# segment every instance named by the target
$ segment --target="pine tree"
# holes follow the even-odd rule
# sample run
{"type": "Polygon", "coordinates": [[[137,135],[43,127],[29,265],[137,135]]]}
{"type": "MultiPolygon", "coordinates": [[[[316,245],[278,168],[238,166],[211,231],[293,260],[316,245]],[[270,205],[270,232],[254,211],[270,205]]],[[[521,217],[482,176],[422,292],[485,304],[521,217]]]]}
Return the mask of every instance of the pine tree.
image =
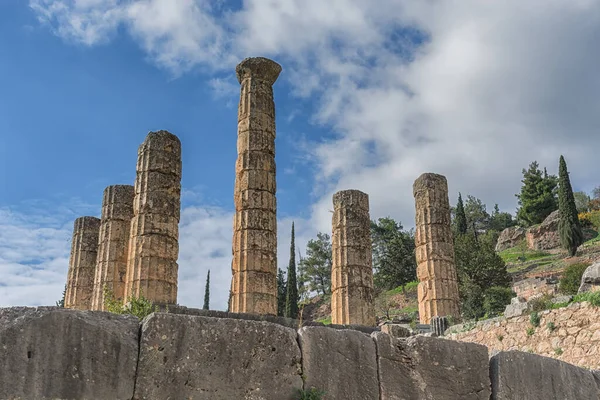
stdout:
{"type": "Polygon", "coordinates": [[[517,196],[519,200],[518,204],[520,207],[517,212],[517,218],[522,225],[529,226],[541,223],[551,212],[555,211],[558,207],[556,196],[557,182],[556,176],[548,175],[546,169],[542,172],[539,168],[539,164],[535,161],[529,165],[528,170],[522,169],[523,177],[521,191],[517,196]]]}
{"type": "Polygon", "coordinates": [[[298,314],[298,291],[296,275],[295,248],[295,240],[294,223],[292,223],[290,257],[287,275],[286,301],[285,310],[285,316],[289,318],[297,318],[298,314]]]}
{"type": "Polygon", "coordinates": [[[559,234],[562,247],[567,250],[570,256],[575,256],[578,247],[583,243],[583,232],[579,220],[574,197],[565,160],[561,154],[559,162],[559,194],[558,198],[559,202],[560,217],[559,224],[559,234]]]}
{"type": "Polygon", "coordinates": [[[208,270],[206,281],[203,310],[209,310],[210,289],[210,270],[208,270]]]}
{"type": "Polygon", "coordinates": [[[465,234],[467,231],[467,221],[462,197],[460,192],[459,195],[456,210],[456,229],[458,234],[465,234]]]}
{"type": "Polygon", "coordinates": [[[285,312],[286,300],[286,296],[287,292],[285,276],[282,269],[278,269],[277,282],[277,291],[278,295],[277,300],[278,300],[277,313],[278,316],[284,316],[285,312]]]}

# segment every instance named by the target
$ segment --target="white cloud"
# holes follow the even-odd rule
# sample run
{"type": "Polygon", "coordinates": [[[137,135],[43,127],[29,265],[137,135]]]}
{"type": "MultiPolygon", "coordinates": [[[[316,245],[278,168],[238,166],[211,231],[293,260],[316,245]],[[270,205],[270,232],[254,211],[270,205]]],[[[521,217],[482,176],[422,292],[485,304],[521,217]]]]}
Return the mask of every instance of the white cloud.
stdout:
{"type": "MultiPolygon", "coordinates": [[[[110,41],[117,27],[123,24],[157,65],[166,68],[176,75],[195,67],[208,71],[233,74],[233,65],[246,56],[261,55],[272,57],[285,67],[281,77],[291,83],[294,95],[310,99],[314,106],[313,123],[330,127],[333,135],[303,148],[310,149],[316,167],[315,184],[318,200],[313,204],[311,221],[298,222],[300,230],[311,238],[318,230],[330,232],[331,195],[339,189],[361,189],[370,195],[372,217],[391,215],[410,228],[414,220],[413,182],[422,172],[435,172],[447,175],[452,203],[459,191],[479,197],[491,208],[496,201],[502,209],[514,211],[522,169],[534,160],[556,173],[559,154],[566,156],[574,187],[589,189],[600,183],[594,167],[600,140],[600,78],[596,72],[600,57],[595,39],[600,35],[600,3],[589,0],[545,0],[489,2],[467,0],[415,2],[404,0],[380,0],[376,6],[360,0],[245,0],[241,10],[226,10],[202,0],[61,1],[31,0],[31,5],[41,19],[51,25],[57,35],[89,45],[110,41]]],[[[182,237],[182,263],[197,263],[200,293],[207,266],[229,265],[231,225],[224,212],[190,212],[189,233],[213,229],[220,242],[204,241],[218,250],[229,249],[224,258],[207,258],[208,250],[196,249],[205,265],[185,253],[187,238],[182,237]]],[[[285,266],[288,243],[280,226],[279,264],[285,266]]],[[[216,92],[228,90],[218,79],[211,83],[216,92]]],[[[228,291],[229,283],[226,278],[220,291],[228,291]]]]}

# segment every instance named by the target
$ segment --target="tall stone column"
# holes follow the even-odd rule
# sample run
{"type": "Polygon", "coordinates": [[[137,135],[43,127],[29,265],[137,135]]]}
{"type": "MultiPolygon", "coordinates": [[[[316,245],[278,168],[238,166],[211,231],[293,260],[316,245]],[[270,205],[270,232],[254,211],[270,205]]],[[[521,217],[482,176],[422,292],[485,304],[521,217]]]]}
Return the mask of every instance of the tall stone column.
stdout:
{"type": "Polygon", "coordinates": [[[65,308],[70,308],[82,310],[89,310],[91,306],[93,291],[94,279],[97,257],[100,219],[94,217],[86,216],[75,219],[70,257],[66,291],[65,296],[65,308]]]}
{"type": "Polygon", "coordinates": [[[131,296],[138,297],[142,295],[147,299],[160,304],[175,304],[177,300],[178,256],[178,225],[180,217],[180,201],[182,164],[180,139],[165,130],[155,132],[150,132],[138,150],[137,172],[135,184],[135,194],[133,204],[134,215],[131,221],[128,263],[124,297],[125,302],[131,296]]]}
{"type": "Polygon", "coordinates": [[[420,323],[429,324],[432,316],[451,316],[456,318],[460,317],[458,287],[451,227],[450,210],[447,181],[444,176],[431,173],[425,173],[414,182],[413,189],[416,207],[416,229],[415,236],[417,271],[417,276],[419,280],[418,293],[420,323]]]}
{"type": "Polygon", "coordinates": [[[104,286],[111,290],[116,300],[123,300],[124,296],[131,222],[133,211],[134,185],[112,185],[104,189],[96,271],[94,282],[94,288],[92,304],[92,310],[104,310],[104,286]]]}
{"type": "Polygon", "coordinates": [[[333,324],[352,324],[368,326],[374,326],[376,322],[373,300],[373,290],[372,253],[370,229],[369,202],[368,195],[358,190],[346,190],[335,193],[333,197],[334,210],[332,220],[333,229],[332,240],[332,289],[331,303],[333,324]]]}
{"type": "Polygon", "coordinates": [[[280,65],[266,58],[259,57],[245,59],[236,68],[237,79],[242,86],[238,114],[238,128],[236,172],[234,195],[235,208],[233,242],[231,311],[258,314],[277,314],[277,287],[276,283],[277,267],[276,184],[275,149],[275,109],[272,86],[282,70],[280,65]]]}

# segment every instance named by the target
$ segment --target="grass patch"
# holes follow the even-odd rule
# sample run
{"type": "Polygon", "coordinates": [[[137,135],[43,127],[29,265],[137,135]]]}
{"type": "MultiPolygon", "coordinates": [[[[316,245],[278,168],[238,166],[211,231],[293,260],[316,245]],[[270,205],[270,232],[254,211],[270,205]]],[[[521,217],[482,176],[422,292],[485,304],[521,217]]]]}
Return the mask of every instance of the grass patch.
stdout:
{"type": "Polygon", "coordinates": [[[591,292],[579,294],[575,296],[574,297],[572,301],[573,302],[582,302],[586,301],[596,307],[600,307],[600,291],[596,292],[591,292]]]}
{"type": "Polygon", "coordinates": [[[326,325],[330,325],[332,323],[330,315],[329,317],[316,320],[316,322],[322,323],[322,324],[326,325]]]}
{"type": "Polygon", "coordinates": [[[533,250],[525,250],[522,246],[518,246],[513,248],[507,249],[499,253],[500,257],[507,263],[522,263],[530,261],[542,259],[546,257],[552,256],[552,254],[543,251],[533,250]]]}
{"type": "Polygon", "coordinates": [[[415,282],[411,282],[404,284],[406,285],[401,285],[393,289],[384,292],[388,295],[405,294],[409,294],[416,293],[419,282],[417,281],[413,281],[415,282]]]}

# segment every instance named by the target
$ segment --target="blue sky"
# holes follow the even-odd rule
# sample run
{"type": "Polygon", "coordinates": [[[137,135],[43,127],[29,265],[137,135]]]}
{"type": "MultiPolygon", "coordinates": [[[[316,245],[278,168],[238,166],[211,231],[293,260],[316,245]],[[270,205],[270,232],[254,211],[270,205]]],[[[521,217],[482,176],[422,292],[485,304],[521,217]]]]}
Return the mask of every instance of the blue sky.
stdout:
{"type": "Polygon", "coordinates": [[[99,215],[102,192],[107,185],[133,183],[137,148],[149,130],[168,129],[182,140],[183,160],[179,303],[200,307],[206,271],[211,268],[214,308],[224,309],[229,286],[237,108],[239,88],[233,68],[246,56],[269,56],[284,67],[274,89],[277,118],[277,186],[280,266],[287,265],[290,221],[295,220],[300,250],[319,231],[330,231],[331,194],[340,189],[361,189],[370,195],[372,218],[390,215],[410,228],[415,220],[411,184],[424,171],[447,175],[452,200],[459,191],[479,197],[491,208],[497,202],[503,210],[514,212],[522,168],[534,160],[556,173],[559,154],[566,156],[575,189],[589,191],[600,183],[594,165],[600,138],[600,114],[597,39],[600,29],[600,5],[586,0],[569,2],[511,1],[491,5],[473,0],[419,3],[402,0],[382,0],[377,8],[358,0],[246,0],[242,2],[195,0],[7,0],[0,4],[0,306],[51,304],[59,298],[65,281],[73,219],[82,215],[99,215]]]}

